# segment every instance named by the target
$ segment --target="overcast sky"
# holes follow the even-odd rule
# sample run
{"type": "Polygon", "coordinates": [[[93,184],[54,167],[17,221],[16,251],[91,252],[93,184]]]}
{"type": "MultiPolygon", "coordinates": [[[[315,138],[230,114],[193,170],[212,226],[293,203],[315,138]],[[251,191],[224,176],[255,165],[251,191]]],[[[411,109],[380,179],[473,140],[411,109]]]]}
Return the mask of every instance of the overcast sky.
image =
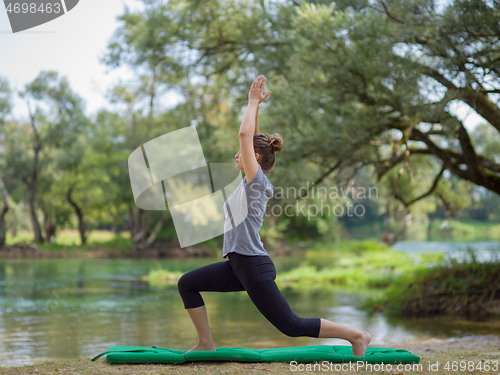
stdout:
{"type": "MultiPolygon", "coordinates": [[[[121,25],[116,17],[124,13],[125,3],[131,10],[142,9],[142,3],[135,0],[80,0],[76,7],[63,16],[42,25],[17,33],[12,33],[4,1],[0,6],[0,75],[8,79],[12,89],[16,91],[23,89],[26,84],[34,80],[42,70],[56,70],[59,74],[68,78],[71,88],[85,100],[87,116],[102,107],[110,107],[104,96],[105,91],[118,79],[127,80],[131,78],[131,73],[125,68],[111,70],[99,62],[114,31],[121,25]]],[[[15,104],[13,116],[27,118],[28,113],[26,103],[15,95],[15,104]]],[[[166,97],[173,104],[178,100],[174,94],[166,97]]]]}
{"type": "MultiPolygon", "coordinates": [[[[100,108],[110,106],[104,97],[105,91],[120,78],[125,81],[132,77],[126,68],[110,70],[99,62],[113,33],[120,25],[116,18],[124,12],[125,3],[131,10],[142,9],[142,2],[135,0],[80,0],[76,7],[64,15],[52,21],[22,32],[12,33],[4,1],[0,6],[0,76],[6,77],[14,91],[23,89],[25,84],[32,81],[43,70],[56,70],[59,74],[67,77],[72,89],[85,100],[87,116],[94,113],[100,108]]],[[[469,128],[485,121],[466,105],[454,105],[454,110],[469,128]]],[[[27,104],[15,95],[13,116],[19,119],[28,117],[27,104]]],[[[173,105],[179,101],[179,97],[171,92],[162,100],[162,104],[173,105]]]]}

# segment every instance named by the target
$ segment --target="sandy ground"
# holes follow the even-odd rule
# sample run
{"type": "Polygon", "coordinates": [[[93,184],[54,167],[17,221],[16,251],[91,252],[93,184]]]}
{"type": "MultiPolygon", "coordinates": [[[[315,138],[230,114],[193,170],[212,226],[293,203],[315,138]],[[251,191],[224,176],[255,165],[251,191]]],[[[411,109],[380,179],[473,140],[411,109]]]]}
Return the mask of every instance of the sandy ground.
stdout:
{"type": "Polygon", "coordinates": [[[434,339],[425,341],[404,343],[393,346],[395,347],[408,350],[412,353],[421,356],[429,353],[453,350],[463,350],[479,348],[483,348],[490,349],[492,353],[500,354],[500,335],[495,335],[491,334],[477,338],[443,339],[444,340],[434,339]]]}

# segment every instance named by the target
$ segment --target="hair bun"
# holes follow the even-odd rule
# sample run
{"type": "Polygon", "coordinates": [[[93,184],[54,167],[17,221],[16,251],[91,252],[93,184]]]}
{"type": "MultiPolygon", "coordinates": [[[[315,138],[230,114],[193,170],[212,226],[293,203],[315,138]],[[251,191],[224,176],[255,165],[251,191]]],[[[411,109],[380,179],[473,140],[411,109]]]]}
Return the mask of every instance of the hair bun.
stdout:
{"type": "Polygon", "coordinates": [[[277,152],[281,151],[283,147],[283,140],[280,135],[275,133],[276,134],[269,135],[269,142],[268,146],[272,151],[277,152]]]}

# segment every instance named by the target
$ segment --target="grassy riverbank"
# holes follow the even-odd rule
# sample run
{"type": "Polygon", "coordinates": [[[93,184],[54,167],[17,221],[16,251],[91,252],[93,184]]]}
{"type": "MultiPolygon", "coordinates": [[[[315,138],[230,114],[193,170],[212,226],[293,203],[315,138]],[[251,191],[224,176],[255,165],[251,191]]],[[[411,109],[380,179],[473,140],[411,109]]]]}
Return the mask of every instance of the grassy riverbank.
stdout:
{"type": "MultiPolygon", "coordinates": [[[[408,236],[407,241],[443,241],[460,242],[483,241],[500,241],[500,223],[488,222],[470,219],[464,220],[459,220],[451,219],[447,220],[439,219],[434,219],[426,225],[421,225],[417,228],[413,228],[413,233],[408,236]]],[[[345,228],[345,235],[351,238],[364,239],[375,238],[379,238],[385,233],[386,227],[383,222],[374,222],[372,223],[362,224],[345,228]]]]}
{"type": "Polygon", "coordinates": [[[41,251],[50,252],[56,254],[61,254],[75,255],[88,252],[108,250],[117,253],[125,253],[132,248],[132,243],[129,232],[124,232],[118,236],[112,231],[101,230],[91,231],[88,236],[86,245],[81,245],[81,239],[77,230],[66,229],[59,232],[54,243],[45,242],[42,244],[34,244],[34,237],[31,232],[21,231],[14,236],[7,236],[5,246],[11,246],[18,243],[23,242],[34,245],[41,251]]]}
{"type": "MultiPolygon", "coordinates": [[[[77,359],[73,360],[67,359],[47,361],[28,366],[0,368],[0,374],[10,375],[33,374],[76,374],[80,375],[103,374],[197,374],[250,374],[254,375],[273,374],[277,375],[298,373],[305,374],[321,373],[320,367],[321,363],[316,362],[316,371],[314,371],[314,363],[310,364],[311,371],[307,371],[304,363],[304,371],[292,370],[290,363],[251,363],[229,362],[192,362],[181,364],[138,364],[134,365],[116,364],[106,364],[104,357],[93,363],[88,359],[77,359]]],[[[384,374],[428,374],[439,375],[462,374],[498,374],[500,369],[495,370],[495,363],[500,367],[500,352],[497,341],[481,346],[457,349],[453,349],[454,345],[440,345],[439,349],[435,351],[427,346],[413,346],[411,352],[420,356],[420,363],[399,371],[385,371],[384,374]],[[474,363],[474,370],[460,370],[460,365],[470,366],[474,363]],[[491,367],[489,371],[479,371],[475,369],[480,365],[483,370],[486,363],[491,367]],[[452,372],[453,361],[458,369],[452,372]],[[445,369],[446,363],[450,364],[450,369],[445,369]],[[429,370],[432,365],[437,371],[429,370]],[[453,348],[447,350],[443,350],[446,346],[453,348]]],[[[349,372],[327,371],[331,374],[342,374],[353,373],[363,375],[383,373],[379,371],[366,371],[361,366],[359,371],[349,372]]],[[[473,340],[468,340],[472,346],[473,340]]]]}
{"type": "Polygon", "coordinates": [[[465,242],[472,241],[483,241],[487,240],[494,241],[500,241],[500,224],[474,220],[468,220],[460,221],[452,219],[448,220],[434,220],[428,229],[429,239],[435,241],[461,241],[465,242]]]}
{"type": "Polygon", "coordinates": [[[386,289],[383,293],[367,299],[363,307],[373,311],[381,311],[393,315],[416,316],[449,315],[461,315],[472,319],[500,317],[500,262],[496,261],[478,263],[474,257],[474,253],[470,251],[471,257],[467,260],[460,262],[453,260],[430,268],[418,269],[411,273],[399,276],[396,282],[386,289]]]}
{"type": "MultiPolygon", "coordinates": [[[[445,257],[442,253],[422,254],[412,256],[393,249],[375,240],[367,240],[363,241],[345,241],[337,244],[323,243],[316,242],[307,246],[302,255],[303,260],[301,265],[288,271],[278,273],[276,281],[279,287],[306,288],[320,285],[325,287],[332,286],[378,288],[383,288],[391,285],[401,276],[443,261],[445,257]]],[[[151,270],[148,275],[144,276],[143,280],[148,281],[156,286],[167,285],[177,282],[182,273],[161,269],[151,270]]]]}
{"type": "Polygon", "coordinates": [[[0,249],[0,257],[14,258],[18,257],[31,258],[45,257],[96,258],[124,258],[135,257],[150,258],[173,257],[204,256],[212,256],[219,252],[222,245],[218,246],[216,239],[212,239],[196,245],[181,249],[177,241],[155,241],[148,249],[134,251],[129,232],[123,232],[118,236],[114,232],[102,230],[89,232],[86,245],[82,245],[78,231],[74,230],[62,230],[57,236],[55,241],[51,243],[47,242],[40,244],[33,243],[33,234],[29,232],[20,232],[15,237],[7,236],[6,246],[0,249]]]}
{"type": "MultiPolygon", "coordinates": [[[[117,256],[129,254],[133,247],[129,232],[123,232],[118,235],[111,231],[103,230],[91,230],[88,235],[87,244],[82,246],[78,230],[73,229],[65,229],[58,232],[54,243],[34,244],[34,237],[31,231],[20,231],[14,236],[8,231],[6,241],[7,247],[23,241],[41,250],[56,255],[72,255],[77,256],[89,252],[100,252],[104,255],[108,253],[117,256]]],[[[500,241],[500,224],[471,220],[463,221],[451,220],[433,220],[428,228],[423,230],[428,233],[428,240],[439,241],[460,241],[464,242],[475,241],[500,241]]],[[[379,238],[386,228],[380,223],[376,223],[372,225],[359,225],[345,232],[343,243],[355,243],[357,239],[379,238]]],[[[214,255],[219,255],[220,245],[213,249],[214,255]]],[[[214,244],[207,241],[209,247],[214,247],[214,244]]],[[[276,254],[282,254],[281,249],[276,254]]],[[[310,243],[316,243],[311,239],[310,243]]],[[[274,249],[268,249],[271,253],[274,249]]],[[[293,241],[290,245],[294,246],[293,241]]]]}
{"type": "MultiPolygon", "coordinates": [[[[409,254],[394,250],[373,240],[349,241],[334,245],[323,243],[316,243],[307,247],[303,255],[302,264],[288,271],[278,273],[276,281],[280,288],[287,287],[298,289],[308,289],[320,287],[369,288],[373,290],[368,298],[360,307],[371,312],[385,312],[392,315],[415,316],[450,315],[459,315],[471,319],[500,317],[500,262],[494,261],[481,263],[476,261],[473,249],[468,251],[469,257],[460,262],[456,260],[445,260],[444,254],[440,253],[409,254]]],[[[182,273],[157,268],[142,278],[155,286],[170,285],[177,282],[182,273]]]]}
{"type": "Polygon", "coordinates": [[[327,243],[316,243],[306,250],[303,264],[298,267],[287,272],[280,273],[278,281],[282,286],[298,287],[319,284],[339,285],[350,287],[382,288],[390,285],[401,276],[443,261],[445,257],[443,253],[428,253],[411,256],[400,251],[395,250],[375,240],[366,240],[364,241],[347,241],[334,245],[327,243]]]}

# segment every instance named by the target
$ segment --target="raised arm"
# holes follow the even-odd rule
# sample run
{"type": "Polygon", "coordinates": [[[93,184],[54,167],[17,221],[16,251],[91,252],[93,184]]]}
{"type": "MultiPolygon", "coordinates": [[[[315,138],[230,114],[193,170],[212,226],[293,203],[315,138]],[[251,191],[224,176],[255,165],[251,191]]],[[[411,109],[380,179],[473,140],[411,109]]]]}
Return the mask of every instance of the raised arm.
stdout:
{"type": "Polygon", "coordinates": [[[253,138],[253,135],[259,134],[258,115],[258,108],[261,102],[262,102],[270,95],[271,91],[270,91],[263,95],[263,90],[266,82],[266,78],[261,75],[254,81],[250,90],[249,95],[249,104],[246,111],[245,115],[240,127],[239,135],[244,134],[253,138]],[[255,119],[253,123],[252,121],[253,115],[255,110],[255,119]]]}
{"type": "Polygon", "coordinates": [[[259,76],[253,83],[249,93],[249,102],[238,134],[240,143],[241,157],[247,183],[249,183],[257,173],[259,166],[257,160],[259,155],[255,153],[253,142],[253,138],[255,134],[258,134],[258,110],[259,104],[269,96],[270,92],[266,93],[266,95],[262,95],[263,90],[265,83],[265,77],[259,76]]]}
{"type": "Polygon", "coordinates": [[[259,134],[258,116],[258,111],[259,107],[257,107],[256,115],[255,120],[255,134],[259,134]]]}

